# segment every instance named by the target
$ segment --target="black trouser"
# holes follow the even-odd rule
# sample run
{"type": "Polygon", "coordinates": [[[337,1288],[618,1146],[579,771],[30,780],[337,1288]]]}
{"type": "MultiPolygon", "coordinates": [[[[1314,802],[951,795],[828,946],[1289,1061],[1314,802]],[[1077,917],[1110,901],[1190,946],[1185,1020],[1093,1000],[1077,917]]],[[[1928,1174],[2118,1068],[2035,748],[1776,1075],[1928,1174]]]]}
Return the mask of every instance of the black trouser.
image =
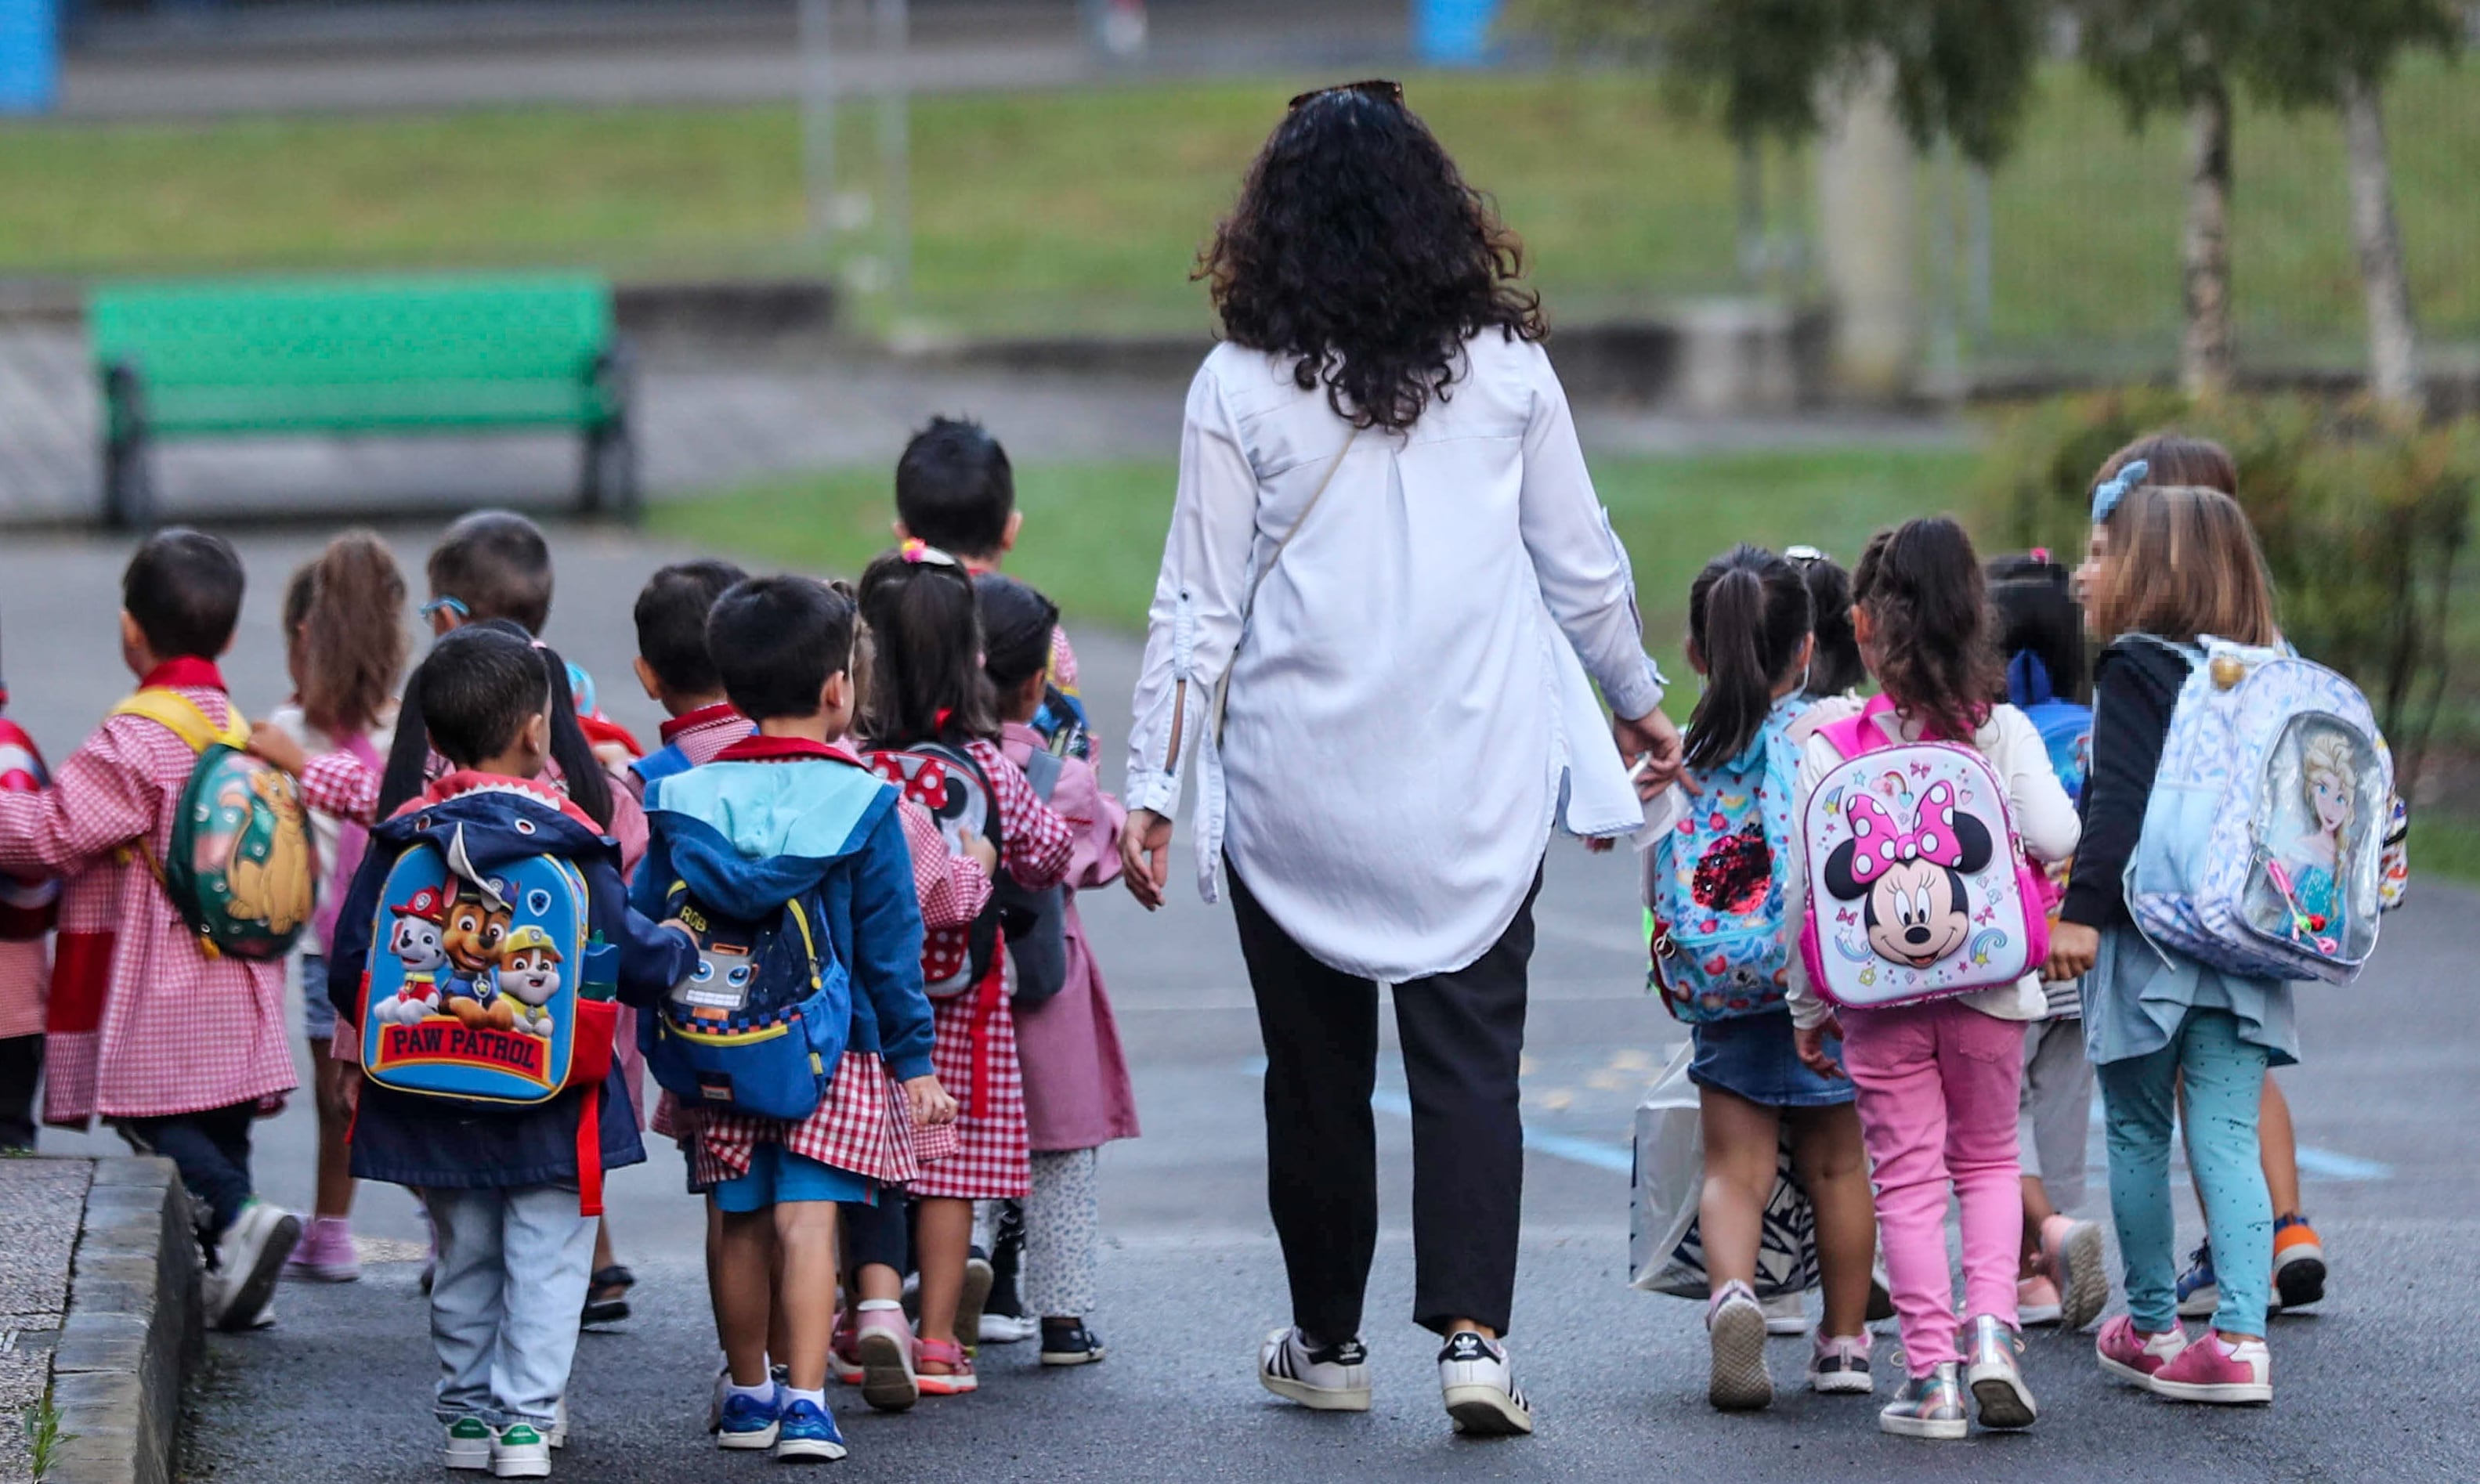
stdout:
{"type": "Polygon", "coordinates": [[[909,1203],[900,1189],[882,1189],[875,1203],[844,1202],[840,1205],[848,1270],[856,1274],[863,1266],[883,1265],[892,1268],[900,1275],[911,1270],[909,1203]]]}
{"type": "Polygon", "coordinates": [[[202,1235],[210,1251],[253,1194],[249,1168],[251,1126],[256,1114],[255,1101],[197,1113],[119,1120],[117,1126],[124,1139],[139,1151],[172,1160],[189,1193],[209,1216],[202,1235]]]}
{"type": "MultiPolygon", "coordinates": [[[[1523,1169],[1518,1071],[1523,1042],[1536,886],[1500,940],[1469,968],[1396,985],[1394,999],[1411,1108],[1414,1169],[1415,1321],[1435,1331],[1460,1317],[1504,1332],[1509,1328],[1516,1260],[1523,1169]]],[[[1284,1251],[1296,1325],[1320,1344],[1358,1336],[1378,1225],[1375,1129],[1371,1104],[1379,1045],[1376,985],[1319,962],[1276,924],[1233,872],[1233,904],[1268,1059],[1265,1091],[1270,1211],[1284,1251]]]]}
{"type": "Polygon", "coordinates": [[[32,1149],[36,1144],[37,1127],[35,1102],[44,1058],[45,1038],[41,1034],[0,1039],[0,1149],[32,1149]]]}

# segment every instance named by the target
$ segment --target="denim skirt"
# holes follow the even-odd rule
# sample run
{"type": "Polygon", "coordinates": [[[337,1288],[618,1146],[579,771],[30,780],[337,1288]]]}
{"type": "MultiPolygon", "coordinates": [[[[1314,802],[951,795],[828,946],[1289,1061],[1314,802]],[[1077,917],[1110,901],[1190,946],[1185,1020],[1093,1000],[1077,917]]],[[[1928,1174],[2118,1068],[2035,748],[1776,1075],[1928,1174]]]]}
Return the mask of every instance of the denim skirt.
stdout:
{"type": "MultiPolygon", "coordinates": [[[[1787,1008],[1748,1015],[1696,1024],[1691,1028],[1694,1049],[1688,1075],[1696,1086],[1720,1088],[1761,1106],[1778,1108],[1826,1107],[1851,1102],[1855,1092],[1848,1079],[1822,1077],[1809,1069],[1796,1055],[1793,1019],[1787,1008]]],[[[1829,1039],[1826,1050],[1839,1056],[1839,1042],[1829,1039]]]]}

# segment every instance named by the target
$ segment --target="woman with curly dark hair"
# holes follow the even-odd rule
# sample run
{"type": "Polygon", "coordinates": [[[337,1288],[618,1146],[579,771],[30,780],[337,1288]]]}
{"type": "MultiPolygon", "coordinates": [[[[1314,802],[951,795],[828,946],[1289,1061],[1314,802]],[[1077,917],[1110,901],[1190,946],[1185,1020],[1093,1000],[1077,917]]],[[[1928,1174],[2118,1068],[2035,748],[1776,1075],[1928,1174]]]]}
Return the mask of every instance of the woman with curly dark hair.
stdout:
{"type": "Polygon", "coordinates": [[[1414,1117],[1416,1320],[1446,1338],[1439,1359],[1445,1404],[1461,1431],[1522,1434],[1533,1425],[1499,1340],[1511,1309],[1522,1162],[1517,1088],[1535,897],[1551,829],[1607,839],[1643,823],[1621,755],[1640,756],[1648,791],[1676,771],[1680,740],[1658,708],[1665,681],[1643,653],[1629,565],[1591,489],[1563,394],[1543,351],[1537,299],[1518,283],[1518,244],[1389,82],[1305,93],[1271,136],[1201,263],[1227,336],[1201,367],[1188,397],[1178,488],[1135,706],[1123,855],[1132,891],[1150,908],[1163,902],[1176,804],[1195,768],[1200,886],[1210,901],[1225,863],[1266,1046],[1270,1204],[1289,1272],[1294,1320],[1262,1347],[1259,1379],[1271,1391],[1317,1409],[1362,1410],[1370,1401],[1359,1322],[1378,1222],[1371,1089],[1378,1045],[1378,985],[1392,985],[1414,1117]],[[1612,747],[1587,671],[1619,717],[1612,747]]]}

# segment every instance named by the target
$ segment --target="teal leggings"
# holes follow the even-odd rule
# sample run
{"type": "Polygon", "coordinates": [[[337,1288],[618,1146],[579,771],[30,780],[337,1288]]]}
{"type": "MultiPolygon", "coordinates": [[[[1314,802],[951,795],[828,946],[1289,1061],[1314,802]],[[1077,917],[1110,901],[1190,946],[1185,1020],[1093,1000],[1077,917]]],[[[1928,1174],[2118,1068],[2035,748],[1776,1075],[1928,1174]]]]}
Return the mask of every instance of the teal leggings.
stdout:
{"type": "Polygon", "coordinates": [[[2187,1155],[2202,1197],[2220,1292],[2213,1327],[2226,1333],[2263,1335],[2270,1288],[2272,1214],[2260,1161],[2257,1120],[2268,1052],[2238,1039],[2238,1021],[2225,1011],[2190,1011],[2168,1045],[2145,1056],[2101,1064],[2096,1070],[2105,1104],[2110,1199],[2122,1253],[2129,1308],[2139,1328],[2153,1334],[2176,1325],[2175,1222],[2169,1175],[2170,1143],[2181,1078],[2185,1085],[2187,1155]]]}

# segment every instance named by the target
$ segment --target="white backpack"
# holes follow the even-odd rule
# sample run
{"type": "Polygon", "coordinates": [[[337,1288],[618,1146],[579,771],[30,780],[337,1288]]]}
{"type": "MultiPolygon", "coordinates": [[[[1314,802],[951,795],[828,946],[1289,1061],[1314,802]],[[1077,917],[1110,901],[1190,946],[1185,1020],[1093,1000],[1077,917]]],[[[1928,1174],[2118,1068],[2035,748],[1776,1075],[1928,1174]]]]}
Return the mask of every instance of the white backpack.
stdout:
{"type": "Polygon", "coordinates": [[[1807,852],[1808,902],[1800,950],[1812,985],[1824,999],[1844,1008],[1873,1009],[2011,985],[2047,960],[2049,933],[2038,873],[2024,857],[2002,782],[1985,758],[1973,748],[1942,741],[1892,742],[1877,721],[1893,704],[1881,695],[1857,716],[1818,730],[1846,759],[1825,775],[1808,801],[1800,826],[1807,852]]]}
{"type": "Polygon", "coordinates": [[[2231,974],[2252,978],[2347,984],[2357,977],[2377,940],[2392,794],[2391,763],[2367,701],[2344,677],[2283,649],[2246,646],[2208,636],[2188,646],[2139,635],[2179,654],[2191,666],[2170,723],[2137,846],[2126,869],[2125,895],[2135,924],[2150,941],[2231,974]]]}

